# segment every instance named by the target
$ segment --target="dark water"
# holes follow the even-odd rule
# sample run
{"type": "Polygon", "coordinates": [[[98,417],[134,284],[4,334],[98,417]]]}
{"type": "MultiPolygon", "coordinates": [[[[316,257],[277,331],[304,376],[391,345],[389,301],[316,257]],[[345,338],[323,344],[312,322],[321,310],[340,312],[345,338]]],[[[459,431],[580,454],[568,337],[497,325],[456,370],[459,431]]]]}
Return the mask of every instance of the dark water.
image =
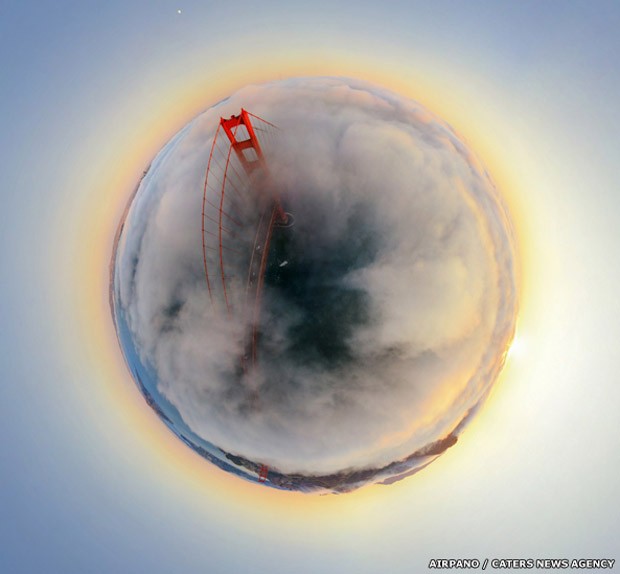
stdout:
{"type": "Polygon", "coordinates": [[[371,321],[368,295],[363,289],[353,286],[346,278],[349,273],[368,265],[376,258],[379,237],[369,208],[360,204],[339,220],[336,233],[327,227],[330,222],[326,215],[330,207],[305,198],[284,206],[294,214],[294,225],[289,228],[274,228],[265,280],[263,301],[269,308],[264,308],[259,347],[262,361],[281,359],[293,364],[320,370],[342,367],[356,359],[349,343],[355,330],[371,321]],[[274,341],[273,335],[285,331],[284,340],[274,341]]]}

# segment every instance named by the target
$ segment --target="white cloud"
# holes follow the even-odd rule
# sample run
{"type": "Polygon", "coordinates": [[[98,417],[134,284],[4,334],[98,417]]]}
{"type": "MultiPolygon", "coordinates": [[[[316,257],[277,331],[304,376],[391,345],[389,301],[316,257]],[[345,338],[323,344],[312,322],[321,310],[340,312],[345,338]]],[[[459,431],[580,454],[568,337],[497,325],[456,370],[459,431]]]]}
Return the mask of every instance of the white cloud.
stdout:
{"type": "MultiPolygon", "coordinates": [[[[290,472],[327,473],[349,468],[375,468],[404,457],[449,433],[492,385],[514,327],[516,308],[512,242],[506,215],[491,181],[449,127],[417,104],[365,84],[337,79],[298,79],[245,88],[216,108],[201,115],[156,159],[129,212],[117,262],[119,303],[128,315],[130,327],[143,358],[156,368],[159,388],[196,433],[225,450],[290,472]],[[238,377],[246,329],[244,313],[235,312],[233,322],[211,308],[204,278],[200,227],[204,173],[218,117],[236,114],[242,106],[278,125],[279,136],[267,150],[272,182],[295,217],[292,241],[296,248],[279,271],[294,273],[303,261],[305,293],[323,304],[312,313],[307,299],[270,283],[263,295],[264,330],[263,353],[252,377],[238,377]],[[324,335],[308,334],[314,320],[324,335]]],[[[227,256],[227,273],[236,274],[228,289],[235,310],[242,306],[248,255],[227,256]]],[[[221,279],[214,273],[214,292],[222,310],[221,279]]],[[[219,252],[208,251],[210,266],[217,271],[219,252]]]]}

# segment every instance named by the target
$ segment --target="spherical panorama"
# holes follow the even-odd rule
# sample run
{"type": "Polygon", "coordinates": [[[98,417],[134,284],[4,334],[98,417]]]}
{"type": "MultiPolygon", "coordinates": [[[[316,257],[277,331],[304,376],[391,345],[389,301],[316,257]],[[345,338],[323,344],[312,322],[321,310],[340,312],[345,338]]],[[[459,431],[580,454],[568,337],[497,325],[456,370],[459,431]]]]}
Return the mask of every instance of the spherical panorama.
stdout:
{"type": "Polygon", "coordinates": [[[486,398],[498,376],[514,331],[517,308],[513,238],[507,212],[487,171],[448,125],[416,102],[361,81],[332,78],[299,78],[245,87],[192,120],[157,154],[139,183],[120,224],[113,256],[111,293],[116,330],[127,363],[149,405],[187,445],[224,470],[278,489],[344,493],[369,483],[390,484],[425,467],[452,445],[486,398]]]}

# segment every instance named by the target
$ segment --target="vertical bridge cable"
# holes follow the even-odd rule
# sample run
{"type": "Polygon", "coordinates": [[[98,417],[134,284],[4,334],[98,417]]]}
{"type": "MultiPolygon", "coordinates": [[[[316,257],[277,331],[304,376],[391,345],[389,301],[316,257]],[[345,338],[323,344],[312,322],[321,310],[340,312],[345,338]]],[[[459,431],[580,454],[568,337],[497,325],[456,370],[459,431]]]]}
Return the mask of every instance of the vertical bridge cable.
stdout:
{"type": "Polygon", "coordinates": [[[206,232],[205,227],[205,221],[206,215],[205,210],[207,202],[207,190],[209,179],[209,175],[211,172],[211,165],[213,160],[214,150],[216,149],[217,141],[220,130],[219,125],[214,137],[214,138],[208,161],[203,191],[202,212],[202,239],[203,259],[205,276],[208,289],[209,297],[211,303],[213,306],[213,295],[208,271],[207,258],[206,232]]]}

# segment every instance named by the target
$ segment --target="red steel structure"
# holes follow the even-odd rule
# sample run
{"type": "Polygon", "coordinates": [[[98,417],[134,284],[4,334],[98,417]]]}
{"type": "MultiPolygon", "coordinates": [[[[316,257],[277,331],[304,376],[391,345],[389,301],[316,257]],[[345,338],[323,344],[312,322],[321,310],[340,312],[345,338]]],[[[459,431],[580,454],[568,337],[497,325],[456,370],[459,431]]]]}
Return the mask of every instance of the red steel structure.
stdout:
{"type": "MultiPolygon", "coordinates": [[[[271,238],[275,225],[286,226],[288,218],[274,189],[265,152],[275,142],[277,127],[242,108],[240,113],[227,119],[221,118],[210,151],[204,183],[202,205],[202,244],[204,271],[211,306],[216,314],[223,314],[232,321],[239,321],[246,327],[245,348],[240,359],[240,366],[244,374],[249,376],[256,363],[262,292],[267,268],[271,238]]],[[[257,470],[258,482],[263,483],[268,480],[269,467],[261,463],[257,470]]],[[[251,400],[253,408],[257,408],[258,398],[254,392],[251,400]]]]}
{"type": "Polygon", "coordinates": [[[221,118],[212,143],[204,183],[202,209],[202,240],[204,271],[210,302],[216,313],[223,313],[232,320],[240,321],[249,326],[245,351],[240,361],[246,374],[257,361],[257,338],[260,318],[261,298],[273,229],[277,225],[285,225],[288,217],[282,208],[279,196],[274,190],[265,151],[275,143],[277,127],[242,108],[240,113],[227,119],[221,118]]]}
{"type": "Polygon", "coordinates": [[[258,478],[259,482],[264,483],[267,479],[269,470],[267,466],[263,464],[264,465],[261,465],[259,469],[258,478]]]}

